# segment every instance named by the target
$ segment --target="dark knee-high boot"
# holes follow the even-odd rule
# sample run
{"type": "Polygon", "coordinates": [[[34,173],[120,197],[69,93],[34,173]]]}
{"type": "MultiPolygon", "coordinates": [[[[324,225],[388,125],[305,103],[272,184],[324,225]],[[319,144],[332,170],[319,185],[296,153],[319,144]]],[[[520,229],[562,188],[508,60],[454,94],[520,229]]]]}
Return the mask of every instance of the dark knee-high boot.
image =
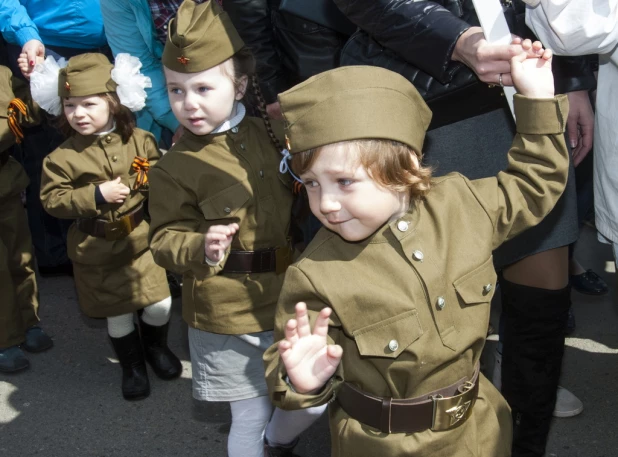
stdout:
{"type": "Polygon", "coordinates": [[[127,400],[136,400],[143,399],[149,396],[150,392],[150,387],[142,347],[137,329],[122,338],[114,338],[109,336],[121,366],[123,374],[122,379],[122,391],[123,397],[127,400]]]}
{"type": "Polygon", "coordinates": [[[503,344],[502,367],[502,393],[512,408],[513,422],[513,457],[542,457],[545,452],[546,443],[556,399],[556,392],[560,376],[564,349],[564,333],[570,302],[570,285],[557,291],[520,285],[501,279],[502,304],[505,321],[502,339],[503,344]]]}
{"type": "Polygon", "coordinates": [[[172,353],[167,344],[169,322],[161,326],[153,326],[146,323],[139,319],[142,341],[146,359],[151,366],[156,375],[162,379],[169,380],[178,377],[182,372],[182,366],[180,360],[172,353]]]}

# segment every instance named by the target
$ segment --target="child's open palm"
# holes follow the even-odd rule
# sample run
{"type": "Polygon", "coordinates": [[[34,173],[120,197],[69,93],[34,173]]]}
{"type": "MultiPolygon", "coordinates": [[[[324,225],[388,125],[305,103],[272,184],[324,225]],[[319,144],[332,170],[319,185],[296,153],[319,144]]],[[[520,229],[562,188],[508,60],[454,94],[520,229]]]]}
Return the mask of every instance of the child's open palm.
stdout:
{"type": "Polygon", "coordinates": [[[286,369],[289,380],[298,393],[311,393],[322,388],[333,375],[341,360],[343,351],[340,345],[327,345],[328,321],[332,311],[329,307],[322,309],[317,318],[312,333],[310,325],[305,302],[301,302],[296,305],[296,319],[290,319],[287,323],[285,329],[285,339],[279,343],[279,352],[286,369]]]}
{"type": "Polygon", "coordinates": [[[520,94],[532,98],[554,98],[554,80],[551,68],[552,56],[552,50],[543,49],[542,44],[537,41],[533,43],[528,39],[523,41],[522,45],[524,51],[528,51],[532,50],[537,57],[529,57],[529,53],[525,52],[513,57],[510,62],[512,79],[517,90],[520,94]]]}
{"type": "Polygon", "coordinates": [[[210,227],[205,235],[205,255],[211,262],[218,262],[225,256],[225,252],[232,242],[234,235],[239,229],[239,225],[236,223],[225,225],[215,225],[210,227]]]}

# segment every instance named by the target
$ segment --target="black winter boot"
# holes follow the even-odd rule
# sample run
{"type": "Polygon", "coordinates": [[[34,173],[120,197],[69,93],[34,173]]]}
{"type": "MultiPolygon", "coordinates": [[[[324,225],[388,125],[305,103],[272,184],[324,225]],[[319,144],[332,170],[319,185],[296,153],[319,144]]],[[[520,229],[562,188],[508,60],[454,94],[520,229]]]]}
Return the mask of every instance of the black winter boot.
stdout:
{"type": "Polygon", "coordinates": [[[293,450],[298,443],[299,439],[298,436],[293,442],[286,446],[271,446],[264,437],[264,453],[265,457],[299,457],[298,455],[293,453],[293,450]]]}
{"type": "Polygon", "coordinates": [[[142,341],[146,360],[151,366],[156,375],[160,378],[166,380],[170,380],[178,377],[182,372],[182,366],[180,360],[172,353],[167,344],[169,322],[161,326],[153,326],[146,323],[139,319],[142,341]]]}
{"type": "Polygon", "coordinates": [[[542,457],[545,452],[546,443],[555,402],[564,351],[564,330],[566,325],[570,303],[570,286],[559,290],[549,290],[525,286],[509,282],[501,278],[502,303],[504,318],[502,372],[502,393],[512,408],[513,424],[513,450],[512,457],[542,457]]]}
{"type": "Polygon", "coordinates": [[[150,393],[150,386],[142,348],[137,328],[132,333],[120,338],[110,338],[123,371],[122,382],[122,391],[123,397],[127,400],[139,400],[148,397],[150,393]]]}

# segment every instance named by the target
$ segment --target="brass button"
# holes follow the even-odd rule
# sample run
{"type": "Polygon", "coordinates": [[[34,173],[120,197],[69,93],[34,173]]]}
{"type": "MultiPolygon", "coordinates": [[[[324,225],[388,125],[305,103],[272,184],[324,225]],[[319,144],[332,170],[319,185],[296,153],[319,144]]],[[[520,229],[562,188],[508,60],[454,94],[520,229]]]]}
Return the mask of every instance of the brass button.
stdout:
{"type": "Polygon", "coordinates": [[[397,227],[399,231],[404,232],[408,230],[409,226],[409,224],[405,221],[400,221],[397,223],[397,227]]]}
{"type": "Polygon", "coordinates": [[[225,207],[224,210],[225,213],[230,213],[231,211],[232,210],[228,207],[225,207]]]}
{"type": "Polygon", "coordinates": [[[493,285],[490,283],[483,286],[483,292],[484,294],[488,294],[493,289],[493,285]]]}
{"type": "Polygon", "coordinates": [[[436,305],[439,310],[442,310],[445,306],[446,303],[444,298],[440,296],[437,300],[436,305]]]}
{"type": "Polygon", "coordinates": [[[110,135],[107,135],[105,138],[106,143],[109,143],[107,144],[111,143],[112,139],[110,135]]]}
{"type": "Polygon", "coordinates": [[[398,341],[394,339],[389,342],[388,347],[392,352],[395,352],[399,347],[398,341]]]}
{"type": "Polygon", "coordinates": [[[231,130],[232,133],[238,133],[238,127],[232,127],[231,130]]]}
{"type": "Polygon", "coordinates": [[[245,150],[245,146],[242,142],[240,145],[241,150],[242,149],[245,150]]]}
{"type": "Polygon", "coordinates": [[[115,155],[114,156],[113,155],[111,159],[113,162],[117,162],[118,158],[119,157],[115,155]]]}
{"type": "Polygon", "coordinates": [[[259,173],[260,177],[263,178],[264,178],[264,174],[263,170],[260,170],[259,173]]]}
{"type": "Polygon", "coordinates": [[[418,261],[422,261],[424,257],[424,254],[419,250],[415,250],[412,255],[414,259],[418,261]]]}

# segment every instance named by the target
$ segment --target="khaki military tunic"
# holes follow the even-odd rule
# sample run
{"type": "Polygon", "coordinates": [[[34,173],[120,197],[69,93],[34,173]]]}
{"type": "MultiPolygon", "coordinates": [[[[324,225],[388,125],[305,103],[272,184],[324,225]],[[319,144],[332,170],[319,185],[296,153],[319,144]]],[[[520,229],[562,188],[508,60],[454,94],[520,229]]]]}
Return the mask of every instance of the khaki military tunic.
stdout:
{"type": "MultiPolygon", "coordinates": [[[[84,136],[76,134],[47,156],[44,162],[41,186],[41,197],[44,209],[55,217],[73,219],[94,217],[107,221],[115,221],[139,207],[147,197],[147,193],[133,189],[136,173],[131,166],[135,156],[146,157],[153,165],[159,158],[159,152],[153,135],[137,128],[125,145],[119,134],[114,132],[100,136],[96,135],[84,136]],[[131,192],[122,204],[105,204],[97,206],[95,202],[95,186],[120,176],[122,183],[130,188],[131,192]]],[[[68,255],[73,262],[75,281],[80,305],[85,314],[92,317],[108,317],[129,313],[167,298],[170,294],[164,270],[155,264],[148,247],[148,223],[143,220],[136,229],[123,239],[111,241],[84,233],[74,223],[69,230],[67,244],[68,255]]]]}
{"type": "Polygon", "coordinates": [[[390,456],[510,457],[512,427],[509,407],[494,387],[481,374],[478,396],[470,417],[458,427],[446,431],[384,434],[349,417],[335,400],[338,386],[345,381],[372,395],[400,399],[419,397],[450,385],[465,377],[471,378],[484,345],[496,280],[491,252],[505,241],[539,222],[552,208],[565,187],[569,157],[562,135],[568,107],[565,99],[531,100],[516,96],[518,134],[509,153],[509,168],[496,177],[471,181],[456,173],[435,180],[427,197],[413,206],[406,214],[384,226],[368,239],[357,243],[347,242],[336,234],[322,229],[297,263],[288,269],[276,314],[275,341],[282,339],[285,323],[294,316],[294,305],[300,301],[306,301],[312,323],[320,310],[327,306],[333,308],[328,339],[343,347],[343,359],[331,381],[316,396],[294,393],[286,383],[285,372],[275,343],[265,354],[267,379],[274,404],[284,409],[306,408],[333,400],[329,408],[333,456],[390,456]]]}
{"type": "Polygon", "coordinates": [[[292,197],[290,176],[279,172],[280,154],[272,144],[261,119],[246,116],[238,126],[221,133],[199,136],[186,132],[178,143],[157,164],[150,172],[151,188],[150,210],[152,219],[150,233],[151,247],[155,260],[159,265],[183,275],[183,316],[188,325],[208,332],[227,334],[244,334],[273,329],[275,305],[283,282],[283,275],[274,272],[243,274],[221,274],[227,257],[217,266],[209,266],[205,261],[205,234],[211,225],[238,223],[240,227],[232,242],[231,250],[251,251],[286,246],[290,220],[292,197]]]}
{"type": "MultiPolygon", "coordinates": [[[[29,229],[20,194],[27,186],[29,182],[23,167],[10,156],[7,163],[0,165],[0,349],[23,343],[25,336],[25,331],[40,322],[37,314],[39,303],[38,291],[34,269],[33,248],[29,229]]],[[[0,66],[0,153],[7,151],[15,142],[15,137],[8,126],[6,114],[10,101],[16,96],[27,102],[29,97],[26,85],[13,76],[8,68],[0,66]]],[[[36,108],[29,106],[27,116],[18,115],[18,122],[22,125],[36,123],[36,108]]]]}

